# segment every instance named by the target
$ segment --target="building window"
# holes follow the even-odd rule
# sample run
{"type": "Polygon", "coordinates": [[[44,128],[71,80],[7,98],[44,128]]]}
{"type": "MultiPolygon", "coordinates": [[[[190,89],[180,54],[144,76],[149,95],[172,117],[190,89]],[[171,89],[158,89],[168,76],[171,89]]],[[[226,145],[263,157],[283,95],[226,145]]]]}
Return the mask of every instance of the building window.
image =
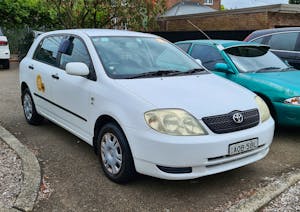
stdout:
{"type": "Polygon", "coordinates": [[[213,0],[204,0],[204,5],[213,5],[213,0]]]}

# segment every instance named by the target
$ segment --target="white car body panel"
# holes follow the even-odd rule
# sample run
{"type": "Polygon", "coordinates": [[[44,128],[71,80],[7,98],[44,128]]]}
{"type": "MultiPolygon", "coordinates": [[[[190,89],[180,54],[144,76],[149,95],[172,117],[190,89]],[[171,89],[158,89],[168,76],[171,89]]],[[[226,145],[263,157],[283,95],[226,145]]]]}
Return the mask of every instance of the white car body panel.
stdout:
{"type": "Polygon", "coordinates": [[[131,79],[113,79],[108,77],[89,36],[127,36],[158,37],[148,34],[114,30],[64,30],[42,34],[36,39],[26,56],[20,64],[20,83],[26,83],[31,91],[38,113],[56,123],[93,146],[95,123],[100,116],[105,115],[109,116],[116,120],[126,135],[133,157],[136,170],[141,173],[161,178],[174,180],[195,178],[232,169],[254,162],[266,156],[273,138],[274,128],[274,122],[272,118],[267,121],[249,129],[223,134],[215,134],[201,121],[202,117],[224,114],[237,110],[242,111],[257,108],[255,100],[255,94],[234,83],[212,74],[155,78],[131,79]],[[40,41],[47,36],[58,34],[72,34],[80,37],[85,43],[92,59],[98,81],[92,81],[80,76],[70,76],[60,69],[31,59],[35,50],[40,41]],[[209,134],[201,136],[173,136],[160,133],[150,128],[145,122],[144,113],[148,111],[162,108],[178,108],[183,109],[197,118],[209,134]],[[217,161],[215,165],[209,158],[226,156],[228,152],[228,145],[253,138],[258,138],[260,149],[217,161]],[[172,174],[164,172],[157,168],[157,165],[173,167],[191,166],[194,172],[185,174],[172,174]],[[37,89],[36,80],[38,74],[42,75],[45,86],[45,91],[41,92],[37,89]],[[53,74],[59,76],[59,80],[51,78],[53,74]],[[36,95],[40,95],[48,100],[47,102],[36,95]],[[28,68],[33,65],[33,70],[28,68]]]}
{"type": "MultiPolygon", "coordinates": [[[[10,54],[9,45],[1,46],[0,44],[0,59],[10,59],[10,54]]],[[[8,42],[6,41],[8,41],[6,36],[0,36],[0,41],[8,42]]]]}

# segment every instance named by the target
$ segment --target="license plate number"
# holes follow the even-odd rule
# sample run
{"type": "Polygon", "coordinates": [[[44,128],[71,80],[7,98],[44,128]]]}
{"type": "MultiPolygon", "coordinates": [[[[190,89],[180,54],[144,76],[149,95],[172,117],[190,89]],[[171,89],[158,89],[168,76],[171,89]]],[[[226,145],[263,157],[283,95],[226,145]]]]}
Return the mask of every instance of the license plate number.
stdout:
{"type": "Polygon", "coordinates": [[[249,140],[245,141],[244,141],[237,143],[229,145],[229,155],[233,155],[238,154],[252,150],[256,149],[258,146],[258,140],[257,138],[249,140]]]}

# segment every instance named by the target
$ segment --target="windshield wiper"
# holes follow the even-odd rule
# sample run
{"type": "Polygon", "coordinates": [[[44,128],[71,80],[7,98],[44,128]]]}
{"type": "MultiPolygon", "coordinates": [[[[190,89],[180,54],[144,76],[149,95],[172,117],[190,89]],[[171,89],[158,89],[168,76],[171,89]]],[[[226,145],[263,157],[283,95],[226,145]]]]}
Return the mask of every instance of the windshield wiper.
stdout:
{"type": "Polygon", "coordinates": [[[206,70],[202,68],[197,68],[195,69],[191,69],[187,71],[183,72],[181,72],[175,75],[186,75],[193,74],[197,73],[206,72],[206,70]]]}
{"type": "Polygon", "coordinates": [[[265,67],[267,68],[262,68],[254,72],[257,73],[262,72],[270,70],[274,70],[283,69],[279,67],[265,67]]]}
{"type": "Polygon", "coordinates": [[[134,79],[139,78],[154,77],[169,76],[173,76],[179,74],[177,73],[182,73],[182,72],[175,70],[158,70],[160,71],[155,71],[147,72],[139,74],[134,75],[126,78],[127,79],[134,79]]]}

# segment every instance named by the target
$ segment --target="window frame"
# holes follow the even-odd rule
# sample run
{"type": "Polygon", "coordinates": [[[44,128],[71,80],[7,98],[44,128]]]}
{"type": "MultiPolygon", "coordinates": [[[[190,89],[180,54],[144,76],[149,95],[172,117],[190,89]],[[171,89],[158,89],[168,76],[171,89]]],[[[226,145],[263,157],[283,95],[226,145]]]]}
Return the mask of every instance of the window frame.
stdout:
{"type": "Polygon", "coordinates": [[[204,0],[204,5],[214,5],[214,0],[204,0]]]}
{"type": "Polygon", "coordinates": [[[37,60],[35,57],[37,51],[40,47],[40,45],[46,38],[53,37],[63,37],[62,41],[63,40],[70,37],[78,38],[84,45],[85,48],[88,54],[88,56],[92,64],[92,70],[89,71],[94,73],[93,74],[91,77],[91,72],[86,78],[93,81],[97,81],[97,74],[95,68],[94,63],[92,59],[91,55],[87,46],[83,39],[79,36],[74,34],[66,33],[58,33],[60,34],[48,35],[41,39],[41,40],[36,47],[32,56],[32,59],[39,62],[49,65],[58,69],[65,72],[65,69],[62,69],[59,64],[60,64],[61,56],[63,54],[58,51],[56,61],[56,65],[51,64],[47,63],[44,61],[37,60]],[[92,77],[93,76],[95,77],[92,77]]]}

